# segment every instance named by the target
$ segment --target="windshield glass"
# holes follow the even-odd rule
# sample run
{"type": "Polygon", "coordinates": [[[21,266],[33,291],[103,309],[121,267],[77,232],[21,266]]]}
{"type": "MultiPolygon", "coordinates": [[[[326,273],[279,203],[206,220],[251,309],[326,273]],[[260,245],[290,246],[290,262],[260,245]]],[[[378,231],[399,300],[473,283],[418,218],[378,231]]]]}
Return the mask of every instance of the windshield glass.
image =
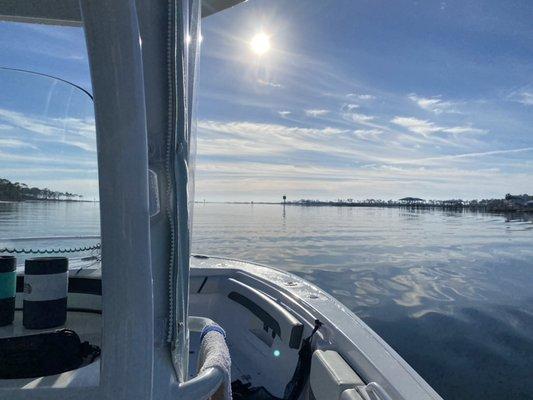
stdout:
{"type": "MultiPolygon", "coordinates": [[[[0,197],[0,248],[44,250],[87,247],[94,246],[98,241],[93,238],[74,240],[67,236],[99,235],[98,202],[98,179],[94,115],[92,98],[87,92],[65,81],[36,73],[2,68],[0,72],[0,197]],[[69,224],[73,219],[84,221],[80,226],[69,224]],[[58,236],[62,239],[44,239],[58,236]]],[[[28,252],[18,255],[19,263],[32,254],[28,252]]]]}

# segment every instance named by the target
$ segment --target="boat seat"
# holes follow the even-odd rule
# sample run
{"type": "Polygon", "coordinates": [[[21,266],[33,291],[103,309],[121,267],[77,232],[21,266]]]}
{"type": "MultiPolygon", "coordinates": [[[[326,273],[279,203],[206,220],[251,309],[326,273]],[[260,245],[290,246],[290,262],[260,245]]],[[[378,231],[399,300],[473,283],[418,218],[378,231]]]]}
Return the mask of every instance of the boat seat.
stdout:
{"type": "Polygon", "coordinates": [[[356,390],[355,387],[360,387],[365,385],[362,380],[336,351],[329,350],[325,351],[317,350],[313,354],[312,359],[310,379],[310,385],[313,395],[316,400],[361,400],[363,399],[356,390]]]}

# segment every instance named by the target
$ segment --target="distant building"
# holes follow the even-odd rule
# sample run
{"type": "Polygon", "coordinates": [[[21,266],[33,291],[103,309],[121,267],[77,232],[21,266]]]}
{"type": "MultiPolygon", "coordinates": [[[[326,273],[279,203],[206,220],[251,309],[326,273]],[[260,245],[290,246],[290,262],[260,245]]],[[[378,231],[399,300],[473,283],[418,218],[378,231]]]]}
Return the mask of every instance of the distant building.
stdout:
{"type": "Polygon", "coordinates": [[[421,204],[425,203],[425,200],[420,198],[410,197],[405,197],[400,199],[399,198],[399,202],[403,204],[421,204]]]}

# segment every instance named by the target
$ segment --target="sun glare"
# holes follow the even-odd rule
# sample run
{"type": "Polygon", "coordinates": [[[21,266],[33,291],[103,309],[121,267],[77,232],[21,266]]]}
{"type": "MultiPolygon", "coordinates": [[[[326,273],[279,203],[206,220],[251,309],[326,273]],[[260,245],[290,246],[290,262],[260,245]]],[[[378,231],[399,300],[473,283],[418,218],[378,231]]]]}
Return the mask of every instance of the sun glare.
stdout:
{"type": "Polygon", "coordinates": [[[262,55],[269,51],[270,47],[270,40],[269,36],[262,32],[258,33],[251,39],[250,44],[252,51],[258,55],[262,55]]]}

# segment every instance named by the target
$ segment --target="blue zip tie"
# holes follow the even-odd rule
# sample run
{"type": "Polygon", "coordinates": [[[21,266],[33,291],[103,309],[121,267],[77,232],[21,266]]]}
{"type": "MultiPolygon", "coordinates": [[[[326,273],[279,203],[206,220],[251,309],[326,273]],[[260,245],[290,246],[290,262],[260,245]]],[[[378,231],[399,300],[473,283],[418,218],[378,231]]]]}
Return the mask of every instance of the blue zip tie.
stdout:
{"type": "Polygon", "coordinates": [[[209,325],[205,327],[204,327],[201,333],[200,340],[201,341],[202,341],[207,333],[212,332],[216,332],[220,333],[226,340],[226,334],[223,328],[222,328],[218,325],[209,325]]]}

